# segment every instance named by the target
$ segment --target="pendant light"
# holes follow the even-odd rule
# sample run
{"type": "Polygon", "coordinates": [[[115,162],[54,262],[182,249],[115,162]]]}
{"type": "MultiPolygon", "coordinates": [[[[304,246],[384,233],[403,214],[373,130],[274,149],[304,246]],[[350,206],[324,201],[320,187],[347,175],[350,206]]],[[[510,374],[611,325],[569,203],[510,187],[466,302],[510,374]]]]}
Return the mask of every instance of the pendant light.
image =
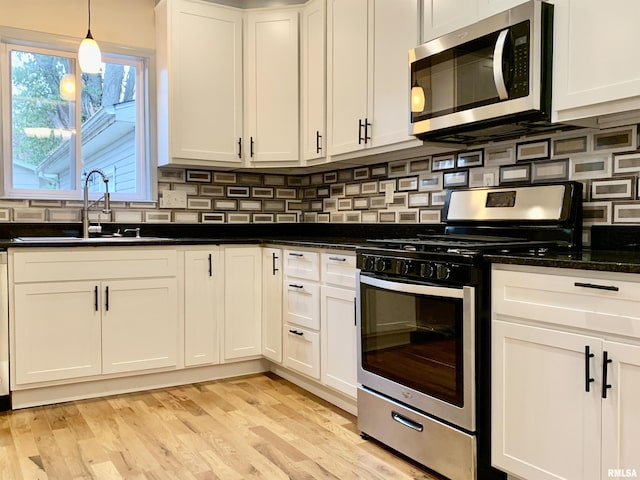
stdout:
{"type": "Polygon", "coordinates": [[[91,0],[88,0],[88,30],[86,38],[81,43],[78,52],[78,59],[82,73],[93,74],[100,73],[102,65],[101,54],[99,47],[96,41],[93,39],[90,28],[91,24],[91,0]]]}

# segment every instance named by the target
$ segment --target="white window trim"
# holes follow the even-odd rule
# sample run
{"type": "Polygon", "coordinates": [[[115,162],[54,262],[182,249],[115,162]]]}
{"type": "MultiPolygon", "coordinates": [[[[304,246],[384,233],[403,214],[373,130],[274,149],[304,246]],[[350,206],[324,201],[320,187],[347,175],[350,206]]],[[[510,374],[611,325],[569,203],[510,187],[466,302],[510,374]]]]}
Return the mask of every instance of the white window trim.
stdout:
{"type": "MultiPolygon", "coordinates": [[[[82,173],[80,142],[76,144],[76,188],[72,190],[57,191],[13,189],[11,185],[12,179],[12,163],[7,169],[4,162],[11,161],[11,128],[4,125],[11,125],[10,95],[11,85],[8,52],[8,45],[40,49],[63,56],[77,57],[76,53],[80,40],[76,38],[0,26],[0,151],[2,155],[0,169],[3,173],[4,181],[0,183],[0,198],[11,199],[27,199],[82,200],[81,172],[82,173]]],[[[121,193],[111,194],[114,201],[136,201],[140,202],[157,200],[157,155],[155,127],[156,119],[155,103],[150,100],[155,97],[155,54],[153,50],[135,47],[128,47],[101,41],[99,42],[105,60],[111,59],[135,65],[138,70],[136,81],[137,99],[142,108],[137,109],[137,124],[146,126],[136,131],[137,158],[145,161],[137,161],[137,194],[121,193]]],[[[78,108],[76,126],[80,125],[80,113],[78,108]]],[[[79,69],[76,69],[76,79],[79,83],[80,76],[79,69]]]]}

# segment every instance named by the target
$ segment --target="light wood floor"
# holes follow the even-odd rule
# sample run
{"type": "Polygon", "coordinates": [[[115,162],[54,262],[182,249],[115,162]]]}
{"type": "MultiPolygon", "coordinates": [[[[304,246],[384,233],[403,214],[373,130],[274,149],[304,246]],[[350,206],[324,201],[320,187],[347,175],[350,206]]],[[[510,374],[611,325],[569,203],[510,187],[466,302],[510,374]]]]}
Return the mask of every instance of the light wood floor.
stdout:
{"type": "Polygon", "coordinates": [[[184,386],[0,413],[0,480],[65,480],[86,479],[179,480],[290,479],[370,479],[374,480],[431,479],[439,478],[401,459],[375,443],[361,439],[354,417],[273,374],[265,374],[184,386]]]}

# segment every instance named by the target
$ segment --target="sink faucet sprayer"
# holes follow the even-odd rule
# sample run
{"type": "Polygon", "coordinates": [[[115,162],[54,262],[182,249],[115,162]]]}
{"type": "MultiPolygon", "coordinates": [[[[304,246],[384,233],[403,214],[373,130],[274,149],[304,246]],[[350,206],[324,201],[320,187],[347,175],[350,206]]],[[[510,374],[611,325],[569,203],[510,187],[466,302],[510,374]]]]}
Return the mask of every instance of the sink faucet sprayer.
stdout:
{"type": "Polygon", "coordinates": [[[110,199],[108,189],[108,178],[100,169],[93,169],[86,175],[84,185],[83,223],[83,238],[89,238],[89,233],[101,233],[101,225],[90,225],[89,220],[89,209],[95,205],[101,200],[104,200],[104,206],[102,210],[103,213],[110,213],[110,199]],[[88,184],[90,177],[95,173],[100,174],[105,185],[106,192],[103,196],[89,205],[88,190],[88,184]]]}

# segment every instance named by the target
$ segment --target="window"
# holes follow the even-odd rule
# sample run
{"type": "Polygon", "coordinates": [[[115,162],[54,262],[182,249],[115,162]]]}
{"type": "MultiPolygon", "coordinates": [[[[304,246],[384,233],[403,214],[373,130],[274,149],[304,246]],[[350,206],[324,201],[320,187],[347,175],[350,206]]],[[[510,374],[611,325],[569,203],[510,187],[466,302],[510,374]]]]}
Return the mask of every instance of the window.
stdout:
{"type": "MultiPolygon", "coordinates": [[[[5,44],[2,59],[4,84],[11,87],[3,92],[3,114],[4,197],[22,198],[81,199],[85,174],[94,169],[100,169],[107,175],[112,198],[119,200],[149,200],[146,106],[145,91],[145,63],[141,58],[103,54],[103,73],[92,75],[80,73],[75,52],[21,45],[5,44]]],[[[94,176],[89,181],[90,192],[104,191],[104,183],[94,176]]]]}

